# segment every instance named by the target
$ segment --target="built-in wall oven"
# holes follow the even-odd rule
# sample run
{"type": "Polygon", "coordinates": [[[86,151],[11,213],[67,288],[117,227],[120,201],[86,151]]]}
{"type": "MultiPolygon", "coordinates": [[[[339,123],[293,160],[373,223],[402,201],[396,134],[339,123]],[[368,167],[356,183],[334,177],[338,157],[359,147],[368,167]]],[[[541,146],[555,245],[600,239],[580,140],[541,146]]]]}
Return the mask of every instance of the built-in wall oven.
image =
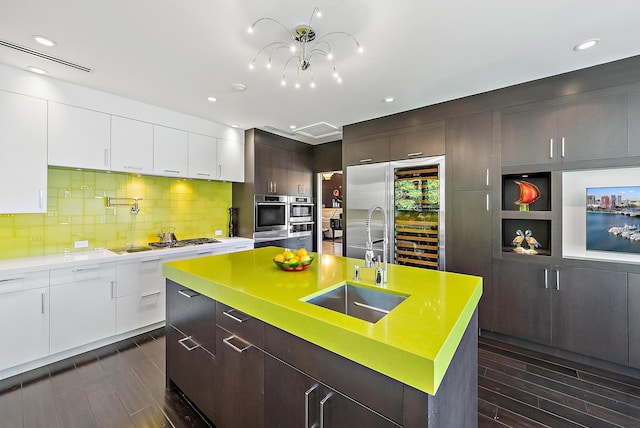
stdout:
{"type": "Polygon", "coordinates": [[[256,248],[266,245],[274,245],[272,242],[276,240],[287,239],[289,230],[289,212],[287,200],[287,196],[277,195],[255,195],[254,200],[254,239],[256,248]]]}
{"type": "Polygon", "coordinates": [[[313,232],[314,221],[313,220],[313,214],[314,206],[312,197],[304,196],[289,196],[288,198],[289,230],[289,237],[310,236],[313,232]]]}

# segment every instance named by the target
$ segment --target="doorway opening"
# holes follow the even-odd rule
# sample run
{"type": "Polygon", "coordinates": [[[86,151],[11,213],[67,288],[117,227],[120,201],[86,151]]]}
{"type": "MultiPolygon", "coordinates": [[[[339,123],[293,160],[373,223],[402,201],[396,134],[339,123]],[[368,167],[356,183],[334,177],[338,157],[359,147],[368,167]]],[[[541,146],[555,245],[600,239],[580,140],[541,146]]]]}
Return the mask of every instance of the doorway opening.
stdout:
{"type": "Polygon", "coordinates": [[[319,189],[319,193],[316,197],[317,203],[317,218],[321,219],[320,225],[317,229],[318,234],[317,239],[318,245],[317,251],[321,253],[340,256],[342,255],[342,238],[343,234],[342,225],[342,215],[343,205],[342,201],[343,191],[343,176],[342,171],[328,171],[317,174],[317,189],[319,189]]]}

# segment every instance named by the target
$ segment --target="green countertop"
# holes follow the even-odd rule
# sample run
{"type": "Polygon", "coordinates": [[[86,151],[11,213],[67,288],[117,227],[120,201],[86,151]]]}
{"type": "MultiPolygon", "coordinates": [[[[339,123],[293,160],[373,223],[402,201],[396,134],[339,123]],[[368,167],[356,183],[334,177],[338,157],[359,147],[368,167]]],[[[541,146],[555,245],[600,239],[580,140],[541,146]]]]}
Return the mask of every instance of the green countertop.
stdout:
{"type": "Polygon", "coordinates": [[[482,294],[482,279],[478,277],[395,265],[388,265],[388,280],[384,287],[375,286],[373,269],[362,268],[363,260],[314,253],[315,259],[311,267],[304,271],[281,271],[271,259],[283,249],[274,246],[258,249],[165,263],[163,269],[166,277],[211,298],[233,307],[265,322],[427,393],[435,395],[482,294]],[[335,287],[346,281],[353,282],[354,265],[361,265],[359,285],[380,288],[410,296],[375,324],[307,303],[307,297],[335,287]]]}

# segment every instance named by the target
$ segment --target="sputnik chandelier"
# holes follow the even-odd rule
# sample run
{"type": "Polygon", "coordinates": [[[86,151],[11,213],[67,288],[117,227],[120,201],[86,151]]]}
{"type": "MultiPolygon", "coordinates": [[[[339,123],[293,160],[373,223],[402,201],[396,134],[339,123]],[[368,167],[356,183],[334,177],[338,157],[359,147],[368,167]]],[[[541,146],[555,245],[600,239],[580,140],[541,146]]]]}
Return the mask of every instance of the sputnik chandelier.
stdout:
{"type": "Polygon", "coordinates": [[[284,62],[281,82],[282,86],[287,86],[287,72],[291,73],[295,66],[295,87],[299,89],[301,77],[308,73],[310,87],[314,89],[316,85],[311,67],[311,60],[315,57],[324,56],[329,63],[335,80],[339,83],[343,81],[337,71],[335,60],[329,40],[338,35],[352,40],[361,54],[362,48],[354,36],[346,32],[331,32],[318,37],[312,26],[313,17],[321,17],[320,7],[315,7],[307,24],[298,25],[290,30],[278,21],[267,17],[258,19],[249,27],[248,32],[253,33],[257,24],[262,21],[270,21],[276,23],[286,31],[286,41],[275,41],[267,44],[259,50],[250,64],[250,69],[254,69],[259,55],[268,56],[266,66],[269,70],[272,66],[272,60],[278,60],[283,56],[284,62]]]}

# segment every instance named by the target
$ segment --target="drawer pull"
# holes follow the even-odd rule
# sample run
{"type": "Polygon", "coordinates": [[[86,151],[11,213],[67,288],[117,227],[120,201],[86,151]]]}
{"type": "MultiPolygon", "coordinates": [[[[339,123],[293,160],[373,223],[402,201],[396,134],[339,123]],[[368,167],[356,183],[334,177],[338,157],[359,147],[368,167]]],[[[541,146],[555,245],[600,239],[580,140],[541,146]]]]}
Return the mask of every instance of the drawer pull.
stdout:
{"type": "Polygon", "coordinates": [[[149,259],[144,259],[140,262],[143,263],[157,262],[161,260],[160,258],[147,258],[149,259]]]}
{"type": "Polygon", "coordinates": [[[24,277],[12,277],[14,278],[0,279],[0,283],[7,282],[15,281],[24,280],[24,277]]]}
{"type": "Polygon", "coordinates": [[[190,298],[198,296],[200,294],[190,290],[178,290],[178,293],[183,296],[187,298],[190,298]],[[190,291],[193,294],[189,294],[190,291]]]}
{"type": "Polygon", "coordinates": [[[195,174],[198,176],[204,176],[208,177],[211,175],[208,173],[201,173],[199,172],[195,174]]]}
{"type": "Polygon", "coordinates": [[[96,270],[100,267],[96,266],[89,266],[91,267],[81,268],[75,268],[71,271],[75,273],[90,271],[96,270]]]}
{"type": "Polygon", "coordinates": [[[232,309],[228,311],[223,311],[223,314],[237,322],[242,323],[251,319],[252,317],[248,316],[248,315],[234,309],[232,309]],[[233,314],[234,313],[241,314],[241,316],[239,317],[233,314]]]}
{"type": "Polygon", "coordinates": [[[364,163],[371,162],[372,160],[372,158],[368,158],[364,159],[360,159],[359,161],[360,163],[364,163]]]}
{"type": "Polygon", "coordinates": [[[178,343],[182,346],[188,351],[190,352],[195,349],[201,346],[192,340],[192,336],[189,336],[182,339],[178,340],[178,343]],[[195,346],[190,347],[183,342],[188,341],[186,340],[191,340],[194,345],[195,346]]]}
{"type": "Polygon", "coordinates": [[[235,335],[233,335],[225,339],[223,339],[223,342],[229,346],[234,350],[239,353],[242,353],[248,349],[252,347],[252,345],[243,341],[235,335]],[[230,341],[234,339],[236,339],[241,342],[244,346],[240,347],[235,345],[230,341]]]}
{"type": "Polygon", "coordinates": [[[320,402],[320,428],[324,428],[324,407],[327,402],[334,394],[333,392],[329,392],[320,402]]]}
{"type": "Polygon", "coordinates": [[[305,428],[310,428],[309,425],[309,398],[310,394],[314,392],[318,387],[318,384],[315,384],[309,389],[305,392],[305,428]]]}
{"type": "Polygon", "coordinates": [[[154,291],[149,291],[141,294],[141,298],[151,297],[152,296],[159,295],[161,294],[161,290],[152,290],[154,291]]]}
{"type": "Polygon", "coordinates": [[[169,173],[179,174],[180,172],[179,170],[175,170],[165,169],[164,172],[169,173]]]}
{"type": "Polygon", "coordinates": [[[139,170],[143,170],[143,167],[137,166],[124,165],[123,167],[124,169],[139,170]]]}
{"type": "Polygon", "coordinates": [[[408,152],[407,157],[414,157],[423,155],[423,152],[411,152],[413,153],[409,153],[408,152]]]}

